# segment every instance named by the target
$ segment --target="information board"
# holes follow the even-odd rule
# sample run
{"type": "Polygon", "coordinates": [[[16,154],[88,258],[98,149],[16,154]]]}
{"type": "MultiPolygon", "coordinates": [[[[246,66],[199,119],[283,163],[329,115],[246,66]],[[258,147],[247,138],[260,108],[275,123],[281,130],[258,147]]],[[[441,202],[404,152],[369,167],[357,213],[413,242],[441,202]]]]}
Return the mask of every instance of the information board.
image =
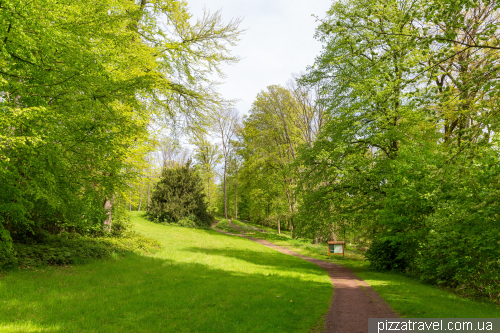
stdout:
{"type": "Polygon", "coordinates": [[[342,254],[343,252],[343,245],[341,244],[330,244],[330,253],[335,253],[342,254]]]}

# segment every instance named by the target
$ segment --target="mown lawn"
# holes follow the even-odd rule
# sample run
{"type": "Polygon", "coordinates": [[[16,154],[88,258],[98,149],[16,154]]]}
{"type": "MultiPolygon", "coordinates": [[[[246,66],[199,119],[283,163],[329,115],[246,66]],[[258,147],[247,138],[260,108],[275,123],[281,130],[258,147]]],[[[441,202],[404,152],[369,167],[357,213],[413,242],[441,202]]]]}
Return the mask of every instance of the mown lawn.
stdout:
{"type": "Polygon", "coordinates": [[[314,265],[297,258],[285,255],[245,239],[221,234],[211,230],[200,230],[166,226],[145,221],[138,213],[133,213],[133,222],[136,230],[143,235],[159,240],[163,246],[162,250],[151,256],[130,254],[110,260],[96,261],[86,265],[11,272],[0,276],[0,332],[308,332],[321,321],[329,306],[332,295],[332,287],[326,272],[314,265]]]}
{"type": "Polygon", "coordinates": [[[476,301],[459,296],[453,293],[428,284],[423,284],[418,280],[401,274],[388,272],[378,272],[370,269],[368,261],[364,260],[360,251],[353,247],[347,246],[345,258],[334,256],[329,261],[327,245],[321,244],[312,244],[310,240],[300,239],[292,239],[289,233],[284,232],[280,235],[273,229],[254,224],[237,221],[232,222],[246,231],[248,236],[265,239],[277,245],[284,246],[298,253],[330,262],[334,262],[350,268],[362,279],[366,281],[401,317],[412,318],[500,318],[500,307],[492,303],[476,301]],[[255,228],[264,229],[265,233],[256,231],[255,228]]]}

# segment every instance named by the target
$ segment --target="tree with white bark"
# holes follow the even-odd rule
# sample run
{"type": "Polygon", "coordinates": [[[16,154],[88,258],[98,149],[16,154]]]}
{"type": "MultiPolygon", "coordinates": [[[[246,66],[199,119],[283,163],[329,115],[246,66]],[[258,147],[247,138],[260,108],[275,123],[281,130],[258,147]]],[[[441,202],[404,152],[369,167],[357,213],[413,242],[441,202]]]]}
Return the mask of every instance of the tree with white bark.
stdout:
{"type": "Polygon", "coordinates": [[[224,199],[224,215],[226,219],[228,218],[227,209],[227,186],[226,182],[228,165],[230,153],[233,148],[231,141],[236,135],[240,127],[240,117],[238,111],[233,108],[221,108],[212,115],[212,130],[214,134],[220,141],[224,162],[223,177],[224,199]]]}

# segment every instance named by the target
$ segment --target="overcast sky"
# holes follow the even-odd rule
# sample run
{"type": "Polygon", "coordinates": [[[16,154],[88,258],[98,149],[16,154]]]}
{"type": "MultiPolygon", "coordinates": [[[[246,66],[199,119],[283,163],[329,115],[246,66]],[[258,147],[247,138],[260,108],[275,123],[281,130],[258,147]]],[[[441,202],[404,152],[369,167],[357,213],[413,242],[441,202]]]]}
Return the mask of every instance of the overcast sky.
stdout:
{"type": "Polygon", "coordinates": [[[299,73],[305,70],[308,65],[312,65],[315,58],[321,52],[321,43],[313,38],[315,29],[319,24],[311,14],[323,18],[331,4],[332,0],[187,0],[191,13],[196,17],[201,17],[204,7],[211,11],[222,10],[222,16],[225,22],[236,17],[244,18],[240,28],[247,29],[237,47],[233,48],[233,54],[243,59],[235,65],[227,66],[223,69],[227,76],[219,89],[225,99],[240,99],[236,106],[241,114],[247,114],[258,92],[273,84],[285,84],[291,77],[292,73],[299,73]]]}

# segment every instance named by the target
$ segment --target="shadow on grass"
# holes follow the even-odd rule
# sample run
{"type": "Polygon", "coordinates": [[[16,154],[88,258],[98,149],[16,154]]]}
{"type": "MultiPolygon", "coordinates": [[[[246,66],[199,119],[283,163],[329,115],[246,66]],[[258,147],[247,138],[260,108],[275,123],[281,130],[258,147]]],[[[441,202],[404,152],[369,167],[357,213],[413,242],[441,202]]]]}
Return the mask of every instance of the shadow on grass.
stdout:
{"type": "MultiPolygon", "coordinates": [[[[126,257],[67,268],[51,268],[35,271],[12,272],[3,276],[0,282],[0,332],[7,332],[307,332],[328,309],[331,293],[331,285],[290,276],[241,273],[212,268],[208,265],[196,263],[185,263],[127,253],[126,257]]],[[[191,248],[192,251],[231,257],[258,264],[275,266],[278,270],[292,269],[285,257],[249,251],[233,251],[226,255],[223,251],[191,248]]],[[[303,272],[316,273],[311,267],[304,265],[303,272]]],[[[302,271],[300,264],[293,261],[294,270],[302,271]]]]}
{"type": "Polygon", "coordinates": [[[324,270],[317,266],[304,260],[288,255],[283,254],[277,251],[269,253],[265,253],[264,257],[262,252],[248,250],[228,249],[207,249],[200,247],[190,247],[182,250],[192,252],[238,259],[255,265],[259,265],[273,268],[283,272],[291,272],[313,274],[321,276],[325,274],[324,270]]]}

